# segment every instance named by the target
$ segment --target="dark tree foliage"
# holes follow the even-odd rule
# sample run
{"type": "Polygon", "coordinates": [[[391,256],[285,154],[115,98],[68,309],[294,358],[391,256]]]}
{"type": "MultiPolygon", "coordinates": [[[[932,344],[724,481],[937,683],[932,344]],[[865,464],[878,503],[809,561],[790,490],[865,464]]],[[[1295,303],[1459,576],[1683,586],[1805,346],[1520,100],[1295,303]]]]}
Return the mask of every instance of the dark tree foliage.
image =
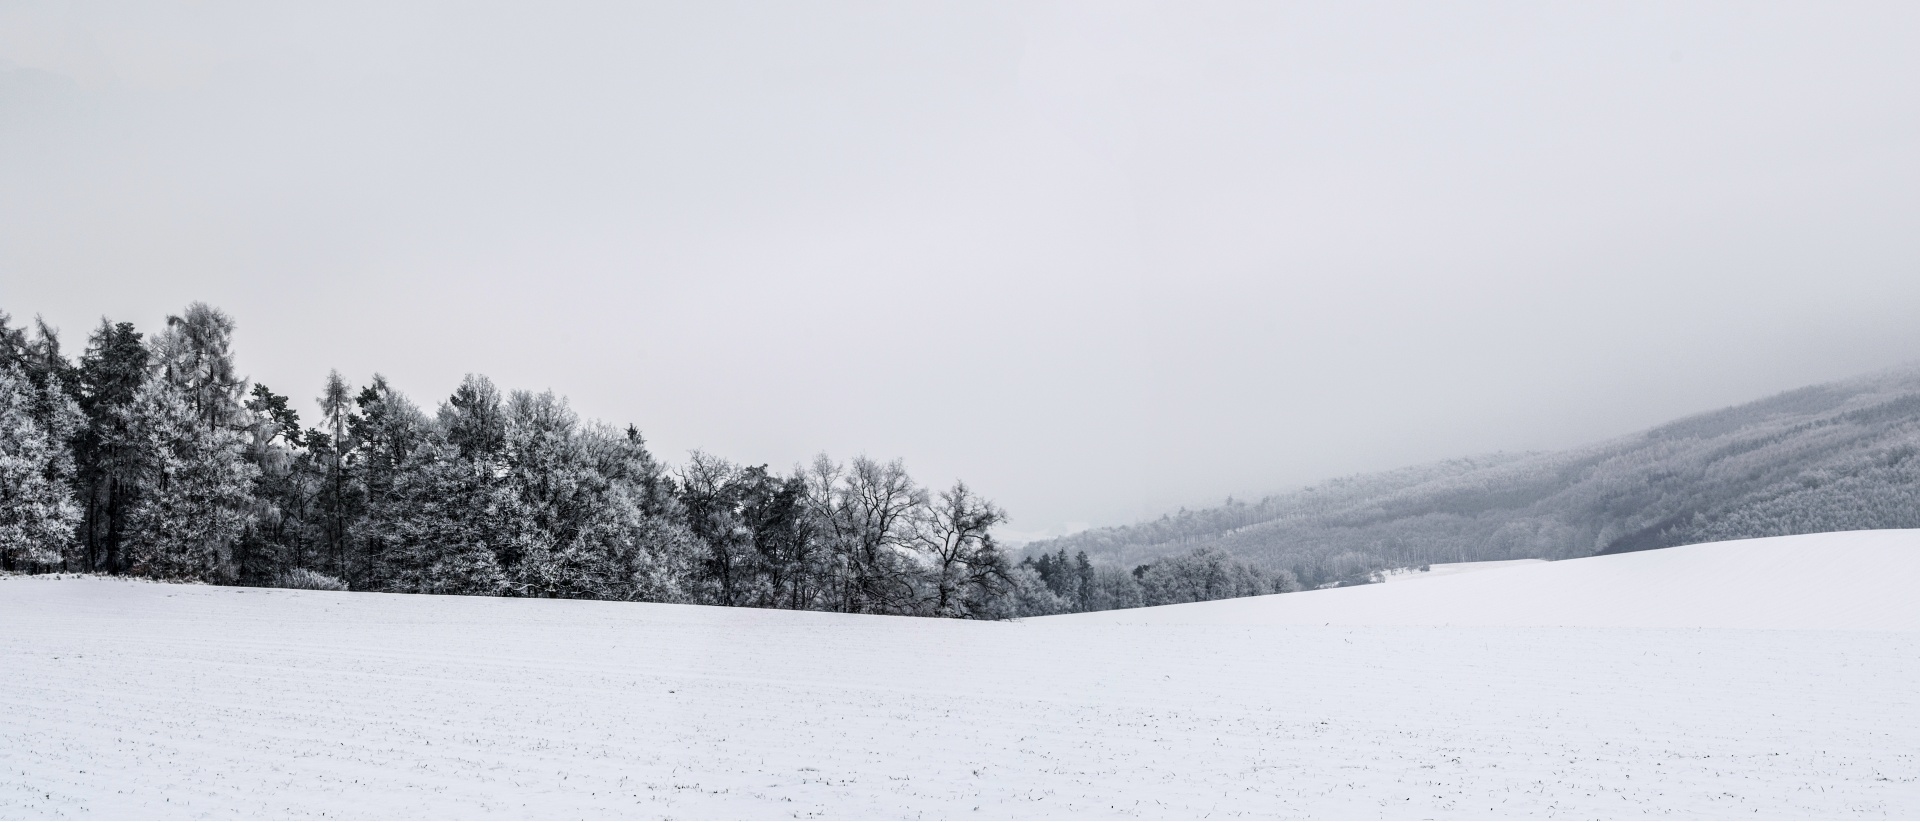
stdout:
{"type": "Polygon", "coordinates": [[[104,319],[91,336],[76,371],[80,409],[87,419],[75,444],[75,458],[80,468],[77,494],[84,510],[78,548],[81,560],[73,570],[124,572],[130,567],[123,545],[127,515],[138,489],[138,454],[127,427],[131,406],[148,373],[149,354],[141,335],[131,323],[110,324],[104,319]]]}
{"type": "Polygon", "coordinates": [[[233,552],[237,579],[246,584],[265,585],[292,570],[283,563],[312,539],[319,487],[313,464],[314,455],[303,447],[309,436],[299,426],[299,417],[286,396],[276,394],[263,384],[254,384],[245,407],[253,414],[254,424],[250,427],[247,457],[257,470],[254,482],[254,519],[233,552]]]}
{"type": "Polygon", "coordinates": [[[1064,548],[1022,559],[1020,565],[1050,595],[1030,598],[1042,604],[1029,606],[1030,611],[1050,613],[1095,611],[1281,593],[1299,590],[1299,582],[1288,572],[1273,573],[1234,560],[1216,549],[1204,547],[1134,567],[1131,572],[1093,564],[1084,550],[1069,558],[1064,548]]]}
{"type": "Polygon", "coordinates": [[[1065,549],[1059,549],[1054,555],[1042,554],[1022,560],[1022,565],[1032,568],[1049,591],[1065,600],[1078,604],[1086,602],[1084,593],[1091,583],[1092,567],[1084,551],[1080,552],[1070,561],[1065,549]]]}

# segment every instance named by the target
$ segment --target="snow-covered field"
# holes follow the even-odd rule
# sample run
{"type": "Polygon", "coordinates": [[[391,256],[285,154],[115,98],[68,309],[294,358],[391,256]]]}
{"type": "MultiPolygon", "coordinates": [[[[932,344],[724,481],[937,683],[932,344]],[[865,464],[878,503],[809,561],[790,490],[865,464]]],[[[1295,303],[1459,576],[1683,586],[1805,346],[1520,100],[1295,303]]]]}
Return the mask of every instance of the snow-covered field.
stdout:
{"type": "Polygon", "coordinates": [[[1289,817],[1920,817],[1920,532],[1862,532],[1697,546],[1273,597],[993,624],[672,606],[256,590],[85,579],[0,578],[0,817],[1289,817]]]}
{"type": "Polygon", "coordinates": [[[1412,568],[1392,569],[1385,573],[1380,581],[1385,582],[1401,582],[1480,571],[1542,563],[1547,560],[1535,559],[1468,562],[1450,563],[1435,563],[1422,569],[1412,568]]]}

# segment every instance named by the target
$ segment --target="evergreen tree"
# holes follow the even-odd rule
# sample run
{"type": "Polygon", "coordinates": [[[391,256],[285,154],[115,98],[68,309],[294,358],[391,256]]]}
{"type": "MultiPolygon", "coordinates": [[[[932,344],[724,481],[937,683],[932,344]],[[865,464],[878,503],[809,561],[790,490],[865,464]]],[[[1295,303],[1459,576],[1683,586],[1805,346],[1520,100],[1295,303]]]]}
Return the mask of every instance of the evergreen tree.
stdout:
{"type": "Polygon", "coordinates": [[[82,356],[75,376],[79,391],[79,406],[85,420],[75,447],[83,521],[80,538],[85,569],[117,572],[128,570],[128,558],[122,547],[128,514],[138,488],[141,453],[127,427],[135,396],[148,377],[149,350],[131,323],[112,324],[103,318],[82,356]]]}
{"type": "Polygon", "coordinates": [[[1091,570],[1087,599],[1081,611],[1098,611],[1140,607],[1143,603],[1140,584],[1134,576],[1121,569],[1095,566],[1091,570]]]}
{"type": "Polygon", "coordinates": [[[603,478],[595,476],[576,435],[578,420],[566,403],[549,392],[538,394],[515,392],[506,406],[503,451],[507,465],[504,479],[513,507],[511,515],[498,518],[501,546],[507,550],[502,559],[512,590],[523,596],[582,598],[607,588],[612,570],[606,555],[589,535],[596,514],[604,505],[603,478]]]}
{"type": "MultiPolygon", "coordinates": [[[[72,450],[85,422],[74,399],[72,366],[61,353],[58,333],[43,321],[37,320],[35,334],[29,338],[23,330],[9,329],[7,316],[0,312],[0,370],[8,371],[17,384],[22,413],[27,415],[28,424],[47,445],[38,454],[40,479],[33,483],[35,488],[45,485],[56,489],[68,501],[60,510],[76,504],[72,494],[78,476],[72,450]]],[[[85,567],[74,537],[73,527],[59,529],[65,536],[43,548],[54,552],[56,558],[46,563],[64,568],[85,567]]],[[[23,519],[39,519],[45,512],[23,513],[23,519]]],[[[21,456],[34,447],[23,442],[19,447],[21,456]]]]}
{"type": "Polygon", "coordinates": [[[705,584],[700,602],[727,606],[751,604],[759,598],[754,552],[754,534],[742,517],[741,496],[757,479],[744,476],[744,470],[729,461],[695,450],[680,475],[681,498],[690,530],[708,547],[700,565],[700,575],[705,584]]]}
{"type": "Polygon", "coordinates": [[[320,532],[316,563],[344,579],[350,535],[365,511],[365,490],[352,464],[356,444],[350,434],[359,423],[351,390],[337,370],[331,370],[319,400],[324,428],[311,429],[305,436],[305,445],[320,476],[315,501],[320,532]]]}
{"type": "Polygon", "coordinates": [[[191,304],[183,316],[169,316],[167,329],[153,341],[153,362],[157,372],[142,385],[132,404],[129,425],[130,441],[143,458],[139,496],[128,516],[128,540],[135,571],[158,577],[226,581],[235,579],[234,548],[256,515],[252,485],[260,469],[247,459],[247,444],[255,422],[243,403],[246,381],[236,376],[229,344],[234,325],[227,315],[202,303],[191,304]]]}
{"type": "Polygon", "coordinates": [[[808,510],[806,484],[802,477],[779,478],[760,469],[748,477],[750,485],[742,500],[741,513],[745,525],[752,532],[756,565],[763,577],[762,598],[752,605],[792,609],[814,609],[824,605],[823,596],[828,589],[826,578],[830,567],[818,523],[808,510]]]}
{"type": "Polygon", "coordinates": [[[582,432],[580,447],[596,485],[592,517],[583,529],[581,539],[591,544],[596,555],[604,557],[605,575],[596,596],[607,599],[662,602],[694,602],[696,567],[704,553],[704,545],[686,525],[686,517],[669,479],[647,450],[638,430],[630,425],[623,433],[600,425],[587,425],[582,432]]]}
{"type": "Polygon", "coordinates": [[[252,483],[258,470],[245,459],[245,443],[240,433],[226,428],[208,428],[205,417],[192,407],[192,393],[170,380],[155,378],[144,384],[133,402],[128,429],[143,458],[138,498],[129,512],[126,537],[134,572],[162,578],[229,582],[234,576],[232,550],[252,518],[252,483]]]}
{"type": "Polygon", "coordinates": [[[975,617],[1010,616],[1037,611],[1021,604],[1033,588],[1067,608],[1028,568],[1010,568],[989,532],[1005,515],[960,484],[933,503],[899,463],[857,459],[844,469],[825,457],[787,477],[697,453],[677,483],[648,451],[638,431],[582,422],[555,394],[518,392],[505,399],[486,378],[470,374],[431,421],[379,374],[357,394],[333,371],[320,395],[321,424],[308,431],[287,397],[241,378],[233,364],[231,317],[196,302],[148,343],[130,324],[102,321],[77,365],[60,355],[58,335],[42,322],[33,336],[0,318],[0,563],[9,568],[75,567],[169,578],[309,588],[612,599],[975,617]]]}
{"type": "Polygon", "coordinates": [[[1008,593],[996,606],[993,616],[1001,618],[1043,616],[1070,612],[1071,605],[1050,589],[1032,562],[1025,561],[1008,569],[1008,593]]]}
{"type": "Polygon", "coordinates": [[[426,433],[414,441],[414,446],[392,467],[384,491],[373,500],[368,520],[369,567],[365,576],[367,587],[393,592],[478,595],[500,595],[507,584],[492,541],[497,528],[492,520],[510,502],[500,485],[436,433],[426,433]]]}
{"type": "Polygon", "coordinates": [[[414,517],[444,517],[448,514],[436,506],[430,513],[411,501],[447,506],[467,500],[433,500],[434,487],[456,488],[454,469],[439,464],[459,460],[459,454],[406,396],[394,390],[378,373],[354,398],[355,412],[345,416],[347,426],[343,473],[354,477],[354,491],[361,496],[364,514],[350,520],[350,531],[333,560],[337,574],[357,590],[417,590],[419,579],[401,580],[401,569],[426,567],[429,560],[411,555],[421,549],[415,544],[414,517]],[[434,476],[412,476],[423,471],[434,476]]]}
{"type": "Polygon", "coordinates": [[[204,303],[197,302],[190,305],[184,314],[167,317],[168,328],[154,342],[156,358],[162,377],[181,389],[192,415],[207,429],[241,429],[249,424],[243,402],[247,381],[235,375],[235,366],[230,349],[234,323],[227,314],[204,303]]]}
{"type": "Polygon", "coordinates": [[[1094,570],[1085,551],[1076,552],[1073,570],[1073,598],[1077,611],[1084,612],[1091,610],[1091,601],[1094,595],[1094,570]]]}
{"type": "Polygon", "coordinates": [[[321,484],[314,455],[307,446],[311,439],[302,429],[298,412],[292,408],[287,397],[273,393],[266,385],[254,384],[246,405],[254,420],[247,433],[247,457],[257,470],[254,486],[254,519],[236,550],[235,563],[238,579],[247,584],[271,584],[289,571],[309,566],[309,545],[315,540],[317,507],[321,484]]]}
{"type": "Polygon", "coordinates": [[[468,374],[454,393],[439,409],[438,422],[446,440],[457,449],[462,458],[504,468],[507,445],[507,425],[506,412],[500,392],[488,378],[482,375],[468,374]]]}
{"type": "Polygon", "coordinates": [[[18,368],[0,363],[0,566],[9,571],[56,564],[62,560],[62,548],[71,541],[81,514],[71,494],[70,460],[66,446],[35,417],[36,392],[18,368]]]}

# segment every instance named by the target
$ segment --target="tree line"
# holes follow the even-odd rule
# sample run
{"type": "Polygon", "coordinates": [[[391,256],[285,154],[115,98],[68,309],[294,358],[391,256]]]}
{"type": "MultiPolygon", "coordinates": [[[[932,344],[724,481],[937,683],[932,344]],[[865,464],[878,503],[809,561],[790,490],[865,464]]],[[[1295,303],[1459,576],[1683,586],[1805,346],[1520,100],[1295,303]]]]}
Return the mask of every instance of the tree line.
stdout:
{"type": "Polygon", "coordinates": [[[318,419],[308,426],[287,396],[238,375],[232,350],[233,320],[218,309],[196,302],[149,337],[129,323],[102,320],[76,358],[63,353],[59,334],[43,322],[18,329],[0,312],[0,569],[87,572],[228,584],[396,592],[669,602],[858,613],[994,619],[1271,592],[1287,586],[1219,556],[1178,557],[1128,572],[1051,558],[1014,563],[992,534],[1007,514],[961,481],[936,492],[918,485],[899,461],[816,459],[785,474],[697,452],[675,469],[654,458],[639,431],[581,419],[553,392],[502,391],[484,376],[470,375],[430,413],[378,375],[360,387],[331,372],[320,388],[318,419]]]}
{"type": "Polygon", "coordinates": [[[1040,553],[1024,558],[1014,570],[1019,612],[1030,615],[1073,613],[1176,604],[1298,591],[1304,587],[1291,571],[1272,572],[1237,560],[1217,548],[1205,546],[1135,566],[1130,572],[1117,567],[1095,564],[1084,550],[1070,558],[1063,548],[1052,554],[1040,553]]]}

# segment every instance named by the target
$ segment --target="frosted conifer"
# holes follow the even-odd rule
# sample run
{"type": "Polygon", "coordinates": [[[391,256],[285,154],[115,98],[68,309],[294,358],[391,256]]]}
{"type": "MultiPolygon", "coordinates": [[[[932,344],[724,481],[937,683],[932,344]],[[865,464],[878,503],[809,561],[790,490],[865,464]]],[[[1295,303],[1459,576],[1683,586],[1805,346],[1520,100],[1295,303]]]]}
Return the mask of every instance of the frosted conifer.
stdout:
{"type": "Polygon", "coordinates": [[[190,405],[185,391],[164,379],[151,379],[142,387],[132,406],[130,428],[145,457],[138,500],[129,516],[129,542],[135,570],[152,576],[213,581],[231,577],[232,548],[251,519],[252,481],[258,469],[245,459],[245,440],[241,433],[225,428],[210,428],[190,405]]]}
{"type": "Polygon", "coordinates": [[[81,515],[71,493],[71,461],[65,444],[35,419],[33,386],[14,368],[0,368],[0,564],[11,570],[60,562],[63,547],[71,540],[81,515]]]}

